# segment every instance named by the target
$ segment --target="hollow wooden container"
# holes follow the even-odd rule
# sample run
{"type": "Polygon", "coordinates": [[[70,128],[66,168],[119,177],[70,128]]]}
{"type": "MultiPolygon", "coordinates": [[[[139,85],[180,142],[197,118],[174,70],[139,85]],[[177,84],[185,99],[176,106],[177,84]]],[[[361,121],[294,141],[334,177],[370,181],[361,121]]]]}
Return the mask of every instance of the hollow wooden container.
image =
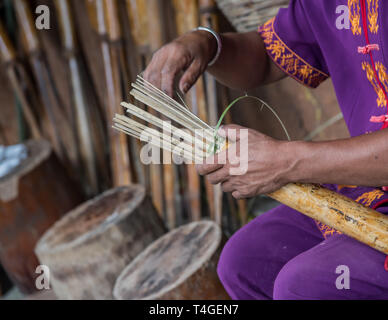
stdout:
{"type": "Polygon", "coordinates": [[[28,150],[28,158],[21,163],[22,164],[0,180],[0,261],[9,276],[17,287],[24,293],[31,293],[36,292],[35,279],[38,275],[35,272],[39,263],[34,253],[35,244],[43,233],[64,214],[80,203],[83,199],[77,187],[69,178],[53,153],[49,143],[43,140],[34,140],[26,143],[28,150]]]}
{"type": "Polygon", "coordinates": [[[166,232],[164,225],[145,193],[145,189],[137,184],[126,187],[120,187],[106,192],[100,196],[83,204],[75,209],[58,222],[41,238],[36,247],[36,253],[41,263],[50,267],[51,283],[56,295],[60,299],[113,299],[112,292],[115,281],[122,270],[147,246],[166,232]]]}
{"type": "Polygon", "coordinates": [[[216,223],[208,221],[200,221],[186,225],[167,234],[152,244],[129,265],[123,271],[116,281],[113,295],[116,299],[123,300],[221,300],[230,299],[221,284],[216,273],[216,269],[223,243],[222,231],[216,223]]]}

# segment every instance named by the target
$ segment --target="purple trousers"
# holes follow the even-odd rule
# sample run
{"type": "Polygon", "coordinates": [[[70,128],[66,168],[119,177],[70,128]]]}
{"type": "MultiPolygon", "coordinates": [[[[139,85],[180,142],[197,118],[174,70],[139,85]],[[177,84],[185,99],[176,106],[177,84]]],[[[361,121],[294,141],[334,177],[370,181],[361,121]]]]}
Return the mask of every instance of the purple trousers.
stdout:
{"type": "Polygon", "coordinates": [[[227,243],[221,255],[218,267],[218,273],[221,281],[232,299],[252,300],[257,299],[293,300],[300,299],[318,300],[345,299],[388,299],[388,271],[384,269],[385,255],[359,242],[344,235],[336,234],[325,240],[313,220],[290,208],[282,205],[266,213],[252,221],[236,233],[227,243]],[[338,287],[337,283],[344,284],[343,275],[348,277],[347,285],[338,287]],[[343,267],[347,268],[346,274],[343,267]]]}

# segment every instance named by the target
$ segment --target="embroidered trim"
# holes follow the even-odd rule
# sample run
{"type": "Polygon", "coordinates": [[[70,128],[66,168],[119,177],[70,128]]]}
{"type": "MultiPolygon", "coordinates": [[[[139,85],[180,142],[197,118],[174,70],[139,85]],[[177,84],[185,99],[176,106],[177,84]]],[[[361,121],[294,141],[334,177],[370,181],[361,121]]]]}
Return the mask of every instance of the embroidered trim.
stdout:
{"type": "Polygon", "coordinates": [[[275,18],[273,18],[260,27],[258,31],[262,37],[268,53],[273,60],[282,70],[295,79],[303,84],[313,88],[315,88],[322,82],[328,78],[329,76],[323,72],[313,67],[288,47],[275,32],[274,25],[275,18]]]}
{"type": "Polygon", "coordinates": [[[368,207],[370,207],[372,203],[376,200],[379,200],[385,193],[382,191],[378,189],[372,191],[368,192],[367,192],[358,197],[355,201],[368,207]]]}
{"type": "MultiPolygon", "coordinates": [[[[382,89],[377,79],[376,78],[372,65],[368,62],[362,62],[362,68],[366,73],[367,78],[374,89],[377,95],[377,105],[380,107],[385,107],[387,106],[387,102],[384,91],[382,89]]],[[[383,78],[387,76],[385,72],[386,71],[383,65],[379,66],[379,74],[381,74],[378,78],[383,78]]]]}
{"type": "Polygon", "coordinates": [[[360,17],[360,7],[359,0],[348,0],[349,16],[350,21],[351,25],[351,28],[353,35],[361,35],[362,29],[361,30],[360,17]]]}
{"type": "Polygon", "coordinates": [[[378,23],[378,14],[379,0],[367,0],[368,6],[368,13],[369,29],[371,33],[376,34],[378,33],[379,26],[378,23]]]}

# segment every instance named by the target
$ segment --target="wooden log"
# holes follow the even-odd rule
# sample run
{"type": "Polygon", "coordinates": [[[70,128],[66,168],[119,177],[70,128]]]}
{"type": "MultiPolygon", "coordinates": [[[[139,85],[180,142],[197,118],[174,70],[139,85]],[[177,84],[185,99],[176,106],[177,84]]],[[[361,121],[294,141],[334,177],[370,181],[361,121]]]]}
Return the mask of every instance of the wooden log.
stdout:
{"type": "Polygon", "coordinates": [[[36,247],[36,252],[42,264],[47,265],[50,269],[51,284],[56,294],[59,299],[113,299],[112,291],[116,278],[123,269],[127,265],[147,246],[166,232],[164,225],[155,210],[145,192],[144,187],[136,185],[126,187],[120,187],[106,192],[100,196],[83,204],[72,211],[54,225],[41,239],[36,247]]]}
{"type": "Polygon", "coordinates": [[[35,285],[36,269],[39,263],[34,253],[34,247],[40,236],[56,221],[64,214],[80,203],[83,199],[77,187],[67,176],[64,169],[54,155],[48,142],[41,140],[27,142],[29,156],[20,166],[4,177],[0,181],[0,261],[10,277],[22,292],[31,293],[36,291],[35,285]]]}
{"type": "Polygon", "coordinates": [[[216,223],[208,221],[200,221],[186,225],[167,234],[152,244],[129,265],[123,271],[116,282],[113,295],[116,299],[123,300],[221,300],[229,299],[217,276],[216,268],[223,242],[222,231],[216,223]]]}

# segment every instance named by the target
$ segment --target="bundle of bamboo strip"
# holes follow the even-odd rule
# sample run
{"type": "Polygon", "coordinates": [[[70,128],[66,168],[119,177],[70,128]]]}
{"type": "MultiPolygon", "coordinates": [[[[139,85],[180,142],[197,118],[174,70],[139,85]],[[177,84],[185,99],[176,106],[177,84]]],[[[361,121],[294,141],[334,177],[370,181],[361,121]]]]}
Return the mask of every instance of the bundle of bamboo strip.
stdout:
{"type": "Polygon", "coordinates": [[[148,136],[148,142],[152,145],[172,153],[177,156],[185,159],[187,163],[201,162],[212,153],[215,149],[220,150],[225,144],[225,139],[219,138],[215,141],[216,133],[214,129],[185,107],[151,84],[138,75],[136,82],[132,84],[133,88],[131,94],[135,99],[145,104],[155,111],[161,114],[166,118],[183,127],[186,131],[180,129],[175,125],[168,122],[132,104],[123,102],[121,105],[126,109],[127,113],[138,118],[139,120],[134,120],[129,117],[118,114],[115,115],[113,128],[140,140],[145,140],[148,136]],[[140,121],[144,121],[156,128],[152,130],[140,121]]]}

